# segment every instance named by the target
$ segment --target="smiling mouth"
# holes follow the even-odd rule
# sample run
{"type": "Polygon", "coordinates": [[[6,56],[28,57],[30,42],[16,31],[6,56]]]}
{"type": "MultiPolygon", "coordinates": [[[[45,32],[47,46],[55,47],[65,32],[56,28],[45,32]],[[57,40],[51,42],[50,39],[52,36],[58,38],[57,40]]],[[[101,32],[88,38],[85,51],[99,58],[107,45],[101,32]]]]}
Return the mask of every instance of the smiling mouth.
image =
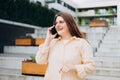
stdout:
{"type": "Polygon", "coordinates": [[[64,30],[63,29],[63,28],[59,28],[58,31],[64,30]]]}

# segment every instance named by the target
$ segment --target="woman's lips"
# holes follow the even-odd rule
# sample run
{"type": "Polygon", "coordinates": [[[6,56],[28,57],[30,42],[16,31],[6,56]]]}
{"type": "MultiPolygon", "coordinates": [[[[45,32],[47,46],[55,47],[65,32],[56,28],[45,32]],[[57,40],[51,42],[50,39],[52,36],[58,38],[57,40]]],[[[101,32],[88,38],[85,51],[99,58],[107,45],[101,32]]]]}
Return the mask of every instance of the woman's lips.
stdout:
{"type": "Polygon", "coordinates": [[[63,28],[59,28],[58,31],[64,30],[63,29],[63,28]]]}

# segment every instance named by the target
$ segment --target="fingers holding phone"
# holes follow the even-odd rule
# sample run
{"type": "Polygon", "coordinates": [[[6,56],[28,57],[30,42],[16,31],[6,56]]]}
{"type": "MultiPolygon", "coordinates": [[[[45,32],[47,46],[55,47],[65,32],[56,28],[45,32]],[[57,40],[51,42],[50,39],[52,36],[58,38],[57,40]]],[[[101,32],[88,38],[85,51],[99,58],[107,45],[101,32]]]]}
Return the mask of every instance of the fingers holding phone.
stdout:
{"type": "Polygon", "coordinates": [[[56,34],[57,32],[55,26],[53,26],[50,31],[52,35],[56,34]]]}
{"type": "Polygon", "coordinates": [[[58,34],[54,34],[54,36],[51,32],[51,31],[53,27],[54,26],[50,27],[47,29],[47,33],[46,38],[44,44],[44,46],[49,46],[50,43],[53,38],[56,38],[54,37],[58,34]]]}
{"type": "Polygon", "coordinates": [[[50,33],[52,34],[54,38],[56,38],[58,34],[57,33],[55,26],[52,26],[51,30],[50,28],[50,33]]]}
{"type": "Polygon", "coordinates": [[[55,26],[51,26],[53,27],[49,27],[47,33],[47,38],[53,39],[54,38],[57,36],[57,32],[55,28],[55,26]]]}

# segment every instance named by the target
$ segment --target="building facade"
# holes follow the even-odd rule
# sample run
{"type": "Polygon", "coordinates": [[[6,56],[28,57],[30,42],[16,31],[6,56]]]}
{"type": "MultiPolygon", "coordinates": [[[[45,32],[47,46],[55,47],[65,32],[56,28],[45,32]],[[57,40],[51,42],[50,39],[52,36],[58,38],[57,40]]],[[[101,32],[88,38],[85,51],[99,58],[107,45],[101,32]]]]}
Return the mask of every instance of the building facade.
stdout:
{"type": "Polygon", "coordinates": [[[71,14],[75,17],[77,21],[80,26],[88,26],[90,21],[93,20],[103,20],[107,21],[109,26],[116,25],[120,25],[119,20],[120,22],[120,1],[118,0],[101,0],[103,1],[99,0],[34,0],[32,1],[37,1],[41,2],[44,7],[47,3],[48,8],[51,8],[57,11],[61,11],[70,13],[71,14]]]}

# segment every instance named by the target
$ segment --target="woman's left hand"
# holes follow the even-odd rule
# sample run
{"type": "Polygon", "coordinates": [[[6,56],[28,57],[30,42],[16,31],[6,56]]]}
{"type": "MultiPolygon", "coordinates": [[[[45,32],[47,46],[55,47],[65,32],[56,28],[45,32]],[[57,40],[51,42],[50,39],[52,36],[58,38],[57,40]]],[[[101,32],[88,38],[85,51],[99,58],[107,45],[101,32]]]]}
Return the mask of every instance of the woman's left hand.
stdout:
{"type": "Polygon", "coordinates": [[[63,65],[60,71],[61,72],[68,72],[72,70],[75,70],[75,65],[70,64],[66,64],[64,65],[63,65]]]}

